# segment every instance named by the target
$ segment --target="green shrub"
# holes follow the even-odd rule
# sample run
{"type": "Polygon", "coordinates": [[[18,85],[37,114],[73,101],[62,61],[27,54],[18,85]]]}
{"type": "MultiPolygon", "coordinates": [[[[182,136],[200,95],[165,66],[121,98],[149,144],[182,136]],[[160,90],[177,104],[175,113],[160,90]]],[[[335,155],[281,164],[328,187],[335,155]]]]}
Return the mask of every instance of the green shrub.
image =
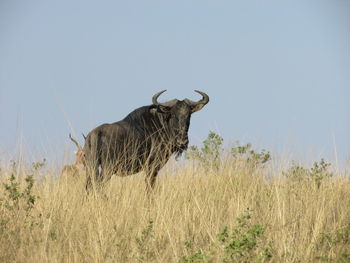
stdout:
{"type": "Polygon", "coordinates": [[[312,179],[316,184],[318,188],[320,187],[321,183],[324,179],[332,177],[333,175],[330,171],[329,173],[329,168],[331,165],[331,163],[329,163],[325,162],[323,158],[319,161],[321,162],[314,162],[314,163],[310,170],[310,176],[312,179]]]}
{"type": "Polygon", "coordinates": [[[185,155],[186,160],[187,159],[199,161],[201,165],[202,165],[207,169],[211,169],[218,170],[220,165],[220,161],[221,155],[223,151],[223,138],[214,132],[210,131],[207,138],[203,141],[203,145],[200,149],[196,146],[190,146],[188,150],[185,155]]]}
{"type": "Polygon", "coordinates": [[[350,262],[350,221],[346,226],[334,232],[330,233],[322,233],[318,245],[318,249],[325,251],[332,252],[331,255],[324,254],[316,257],[319,261],[323,262],[336,263],[345,263],[350,262]]]}
{"type": "Polygon", "coordinates": [[[237,219],[237,223],[236,227],[231,228],[225,227],[222,231],[218,236],[219,241],[223,250],[222,259],[223,262],[268,262],[272,257],[271,247],[263,243],[263,235],[265,231],[266,227],[262,225],[258,224],[251,224],[250,222],[251,216],[248,209],[248,212],[242,216],[237,219]]]}
{"type": "MultiPolygon", "coordinates": [[[[210,262],[209,258],[208,257],[203,251],[199,250],[193,253],[188,256],[184,256],[180,259],[179,263],[201,263],[210,262]]],[[[187,242],[185,243],[186,247],[188,248],[191,246],[187,245],[191,243],[187,242]]]]}
{"type": "Polygon", "coordinates": [[[136,257],[138,261],[143,262],[148,262],[155,257],[155,253],[151,248],[150,242],[154,241],[154,232],[153,230],[154,224],[152,220],[150,220],[148,224],[142,231],[141,235],[135,238],[135,240],[137,248],[137,255],[136,257]]]}
{"type": "Polygon", "coordinates": [[[305,168],[294,163],[292,165],[287,171],[283,173],[283,175],[292,180],[302,181],[303,180],[307,180],[315,183],[318,189],[320,187],[322,182],[324,179],[332,177],[333,175],[334,174],[329,171],[329,168],[331,164],[324,161],[323,157],[319,162],[314,162],[312,167],[309,169],[305,168]]]}
{"type": "Polygon", "coordinates": [[[26,175],[24,180],[25,182],[24,190],[22,186],[21,188],[20,178],[16,177],[17,166],[15,161],[13,162],[12,169],[11,173],[8,179],[8,182],[3,184],[4,193],[4,197],[0,201],[0,205],[4,208],[11,211],[23,209],[25,211],[29,212],[33,207],[38,197],[32,193],[34,184],[34,177],[37,173],[45,164],[45,159],[41,162],[33,163],[31,172],[26,175]]]}
{"type": "MultiPolygon", "coordinates": [[[[222,155],[224,151],[223,146],[223,138],[214,132],[210,131],[207,138],[203,142],[203,146],[200,148],[196,146],[190,146],[188,150],[185,155],[185,159],[196,160],[206,169],[218,170],[220,166],[221,162],[222,155]]],[[[238,141],[235,146],[231,148],[231,156],[236,164],[240,164],[246,167],[254,169],[261,167],[271,159],[271,155],[269,151],[263,150],[259,152],[253,149],[250,143],[244,145],[240,145],[238,141]]]]}
{"type": "Polygon", "coordinates": [[[237,221],[234,227],[225,226],[217,236],[218,242],[212,244],[206,251],[202,249],[195,249],[192,243],[185,241],[185,245],[190,254],[181,258],[180,263],[194,263],[217,262],[222,262],[226,263],[233,262],[245,263],[258,262],[268,262],[272,260],[272,246],[265,243],[264,235],[266,228],[264,225],[256,224],[251,224],[251,215],[249,209],[247,212],[237,219],[237,221]]]}
{"type": "Polygon", "coordinates": [[[248,143],[244,145],[240,145],[237,141],[237,145],[231,148],[231,153],[233,158],[236,162],[240,162],[244,164],[243,165],[247,166],[254,168],[260,167],[262,166],[270,160],[271,160],[271,156],[269,152],[263,149],[260,153],[255,150],[252,149],[252,144],[248,143]]]}
{"type": "MultiPolygon", "coordinates": [[[[2,195],[0,201],[0,242],[2,245],[2,253],[0,256],[0,262],[14,262],[16,255],[15,251],[24,243],[28,243],[28,236],[22,236],[20,232],[27,231],[31,233],[35,230],[40,229],[41,225],[42,225],[41,216],[35,209],[35,204],[39,197],[33,193],[34,182],[34,176],[43,165],[37,165],[33,164],[32,167],[31,172],[25,175],[24,180],[18,175],[18,168],[15,162],[13,162],[13,166],[10,174],[6,182],[2,184],[2,195]]],[[[34,243],[34,238],[29,241],[34,243]]]]}

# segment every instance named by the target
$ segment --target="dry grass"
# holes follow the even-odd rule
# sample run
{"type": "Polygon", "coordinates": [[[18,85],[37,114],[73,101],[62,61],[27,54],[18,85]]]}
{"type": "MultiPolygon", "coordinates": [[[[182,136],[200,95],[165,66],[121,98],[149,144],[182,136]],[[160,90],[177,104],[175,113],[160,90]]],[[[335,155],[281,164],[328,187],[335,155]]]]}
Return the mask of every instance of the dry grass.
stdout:
{"type": "MultiPolygon", "coordinates": [[[[341,254],[350,253],[350,237],[348,231],[348,244],[346,238],[336,239],[338,235],[350,221],[350,178],[339,175],[324,179],[319,188],[314,182],[306,180],[294,180],[281,176],[282,167],[278,169],[257,169],[253,171],[250,167],[237,166],[230,162],[221,165],[218,171],[205,170],[198,165],[188,162],[181,168],[173,161],[161,173],[158,179],[156,188],[151,197],[146,194],[143,174],[123,178],[115,177],[100,192],[86,195],[84,188],[84,178],[64,178],[58,179],[55,175],[60,173],[44,167],[40,174],[35,175],[36,182],[31,192],[18,198],[18,203],[14,202],[14,197],[9,197],[10,190],[5,190],[3,183],[9,184],[9,177],[12,172],[11,168],[3,168],[1,174],[0,197],[2,201],[0,207],[0,262],[194,262],[337,262],[336,260],[347,260],[341,254]],[[241,246],[241,254],[229,257],[234,251],[235,240],[244,243],[244,233],[250,233],[260,225],[264,228],[263,232],[253,237],[253,248],[241,246]],[[237,235],[229,234],[226,243],[219,241],[218,233],[223,233],[224,226],[237,235]],[[31,194],[38,197],[33,205],[28,204],[27,199],[31,194]],[[247,217],[241,225],[236,219],[249,214],[251,218],[247,217]]],[[[30,172],[30,168],[22,168],[13,172],[20,184],[18,192],[22,192],[26,185],[25,178],[30,172]]]]}

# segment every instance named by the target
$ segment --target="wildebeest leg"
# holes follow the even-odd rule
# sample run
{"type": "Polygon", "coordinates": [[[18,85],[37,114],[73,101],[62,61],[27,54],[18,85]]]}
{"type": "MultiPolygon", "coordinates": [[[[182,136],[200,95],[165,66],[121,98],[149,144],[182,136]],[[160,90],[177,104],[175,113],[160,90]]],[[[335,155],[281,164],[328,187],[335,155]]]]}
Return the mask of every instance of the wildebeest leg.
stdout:
{"type": "Polygon", "coordinates": [[[146,175],[146,176],[145,180],[146,178],[146,190],[149,194],[153,189],[156,181],[156,178],[158,174],[159,169],[155,169],[151,171],[148,171],[146,175]]]}
{"type": "Polygon", "coordinates": [[[86,177],[87,175],[86,181],[86,185],[85,187],[87,192],[89,192],[95,183],[97,183],[99,176],[99,168],[97,164],[96,166],[92,167],[87,167],[86,170],[86,177]]]}
{"type": "Polygon", "coordinates": [[[96,177],[96,184],[101,187],[102,187],[111,179],[113,172],[111,166],[101,166],[100,174],[99,175],[97,179],[96,177]]]}
{"type": "Polygon", "coordinates": [[[101,149],[101,141],[100,134],[92,134],[87,137],[84,148],[85,155],[86,161],[85,159],[86,165],[86,189],[88,193],[94,186],[100,175],[99,170],[99,168],[101,164],[101,153],[99,149],[101,149]]]}

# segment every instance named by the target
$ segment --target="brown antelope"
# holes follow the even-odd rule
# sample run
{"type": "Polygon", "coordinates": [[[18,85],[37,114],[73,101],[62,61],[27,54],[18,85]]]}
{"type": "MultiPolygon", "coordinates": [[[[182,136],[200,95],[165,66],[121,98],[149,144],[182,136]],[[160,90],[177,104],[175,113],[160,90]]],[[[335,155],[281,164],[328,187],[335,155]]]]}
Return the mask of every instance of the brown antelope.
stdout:
{"type": "Polygon", "coordinates": [[[62,168],[61,176],[63,177],[72,178],[77,178],[81,175],[85,173],[85,156],[83,148],[74,138],[73,139],[70,133],[69,137],[73,143],[77,146],[78,149],[75,153],[75,163],[73,164],[65,165],[63,169],[62,168]]]}

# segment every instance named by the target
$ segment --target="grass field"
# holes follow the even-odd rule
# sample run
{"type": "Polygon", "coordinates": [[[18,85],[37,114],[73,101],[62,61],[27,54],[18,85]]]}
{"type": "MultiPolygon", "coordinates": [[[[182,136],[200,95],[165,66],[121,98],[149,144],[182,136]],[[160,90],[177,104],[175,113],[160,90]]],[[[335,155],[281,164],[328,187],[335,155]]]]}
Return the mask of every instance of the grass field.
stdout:
{"type": "Polygon", "coordinates": [[[235,158],[207,154],[204,149],[191,149],[196,153],[179,164],[172,159],[159,175],[156,188],[150,196],[146,194],[143,173],[125,178],[113,177],[102,190],[87,195],[84,188],[85,178],[58,177],[60,171],[38,163],[28,167],[22,163],[1,167],[0,204],[0,262],[195,262],[350,262],[350,175],[331,172],[330,166],[322,161],[315,163],[313,167],[270,165],[258,156],[255,163],[251,161],[252,152],[237,147],[235,158]]]}

